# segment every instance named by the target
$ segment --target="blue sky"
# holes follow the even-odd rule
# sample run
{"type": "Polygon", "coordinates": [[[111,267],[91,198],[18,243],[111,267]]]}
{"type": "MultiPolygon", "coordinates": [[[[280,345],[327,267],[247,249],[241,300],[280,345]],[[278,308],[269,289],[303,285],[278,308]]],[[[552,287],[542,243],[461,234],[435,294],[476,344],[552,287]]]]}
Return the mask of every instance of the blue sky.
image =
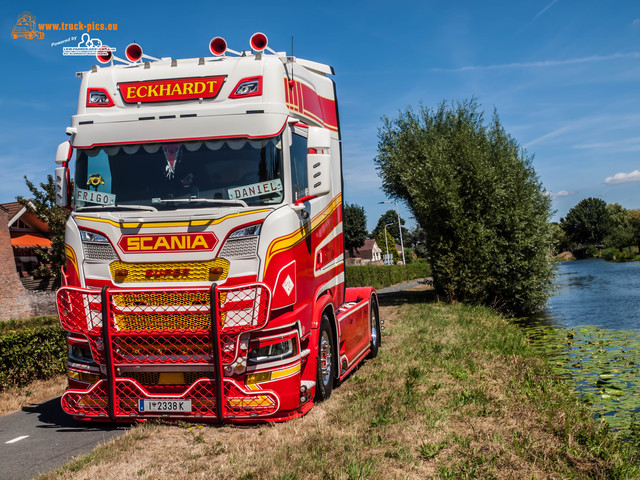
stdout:
{"type": "MultiPolygon", "coordinates": [[[[382,213],[394,205],[379,205],[385,199],[373,162],[377,149],[377,133],[383,115],[393,118],[406,106],[435,106],[442,102],[476,97],[489,117],[495,107],[507,131],[535,157],[533,164],[554,205],[557,220],[583,198],[595,196],[628,208],[640,208],[640,2],[636,0],[604,1],[532,0],[524,2],[490,1],[337,2],[332,0],[323,2],[63,2],[17,2],[3,8],[0,17],[0,55],[3,67],[0,97],[0,202],[11,202],[18,195],[28,195],[23,176],[40,183],[53,171],[56,146],[67,138],[64,131],[76,109],[79,84],[74,72],[91,69],[95,58],[62,56],[62,48],[74,43],[52,45],[84,32],[47,32],[44,39],[10,38],[17,16],[28,9],[39,23],[117,23],[117,31],[89,32],[120,52],[133,40],[142,45],[146,54],[158,57],[186,58],[208,55],[208,41],[215,36],[223,36],[232,50],[248,49],[250,35],[260,30],[268,35],[270,47],[290,53],[293,35],[295,55],[335,67],[343,141],[345,201],[364,206],[371,230],[382,213]]],[[[401,215],[413,226],[410,212],[401,205],[401,215]]]]}

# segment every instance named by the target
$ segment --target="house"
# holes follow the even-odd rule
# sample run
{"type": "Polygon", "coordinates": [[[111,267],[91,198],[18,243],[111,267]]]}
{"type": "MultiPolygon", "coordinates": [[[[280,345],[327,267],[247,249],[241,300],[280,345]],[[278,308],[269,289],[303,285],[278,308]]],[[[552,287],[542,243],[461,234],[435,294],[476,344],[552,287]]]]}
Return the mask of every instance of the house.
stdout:
{"type": "Polygon", "coordinates": [[[51,243],[48,225],[40,220],[36,215],[28,211],[29,210],[18,202],[3,203],[0,206],[6,211],[9,234],[17,271],[20,277],[27,277],[32,275],[34,270],[41,264],[41,260],[35,250],[51,248],[51,243]]]}
{"type": "Polygon", "coordinates": [[[373,264],[382,265],[382,251],[377,244],[376,239],[366,239],[364,244],[361,248],[354,249],[353,254],[347,250],[346,255],[346,261],[347,265],[356,265],[373,264]]]}

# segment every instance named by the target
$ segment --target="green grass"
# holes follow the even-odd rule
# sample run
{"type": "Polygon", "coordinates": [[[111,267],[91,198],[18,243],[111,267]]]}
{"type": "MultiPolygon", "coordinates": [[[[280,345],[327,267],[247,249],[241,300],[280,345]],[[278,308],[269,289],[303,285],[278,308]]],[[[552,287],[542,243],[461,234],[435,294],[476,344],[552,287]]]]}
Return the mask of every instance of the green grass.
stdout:
{"type": "Polygon", "coordinates": [[[586,406],[581,404],[516,326],[510,324],[487,309],[427,302],[424,292],[386,298],[381,314],[387,323],[379,356],[365,363],[339,387],[328,401],[315,406],[306,417],[284,423],[251,428],[207,427],[197,430],[186,425],[144,425],[46,478],[86,478],[90,471],[100,471],[104,478],[188,478],[187,471],[208,478],[283,479],[373,479],[438,478],[442,479],[489,478],[627,479],[640,477],[637,443],[620,441],[604,423],[595,422],[586,406]],[[143,450],[145,457],[136,463],[131,460],[143,450]]]}

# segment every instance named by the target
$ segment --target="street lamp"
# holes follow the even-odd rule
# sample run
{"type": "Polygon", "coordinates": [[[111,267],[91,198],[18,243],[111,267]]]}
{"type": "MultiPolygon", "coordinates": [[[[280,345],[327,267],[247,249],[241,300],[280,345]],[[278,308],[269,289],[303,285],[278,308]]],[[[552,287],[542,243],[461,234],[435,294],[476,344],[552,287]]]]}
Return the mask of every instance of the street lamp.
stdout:
{"type": "Polygon", "coordinates": [[[402,227],[400,221],[400,215],[399,210],[398,203],[394,201],[381,201],[383,202],[379,202],[379,204],[391,204],[391,203],[395,204],[397,212],[398,222],[399,232],[400,236],[401,244],[402,257],[403,265],[406,265],[402,233],[402,227]]]}

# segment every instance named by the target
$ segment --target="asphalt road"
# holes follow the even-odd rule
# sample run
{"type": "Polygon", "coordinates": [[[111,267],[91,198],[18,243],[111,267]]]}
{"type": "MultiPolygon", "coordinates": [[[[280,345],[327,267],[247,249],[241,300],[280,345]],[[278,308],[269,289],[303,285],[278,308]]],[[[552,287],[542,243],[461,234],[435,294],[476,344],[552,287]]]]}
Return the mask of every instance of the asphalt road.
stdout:
{"type": "Polygon", "coordinates": [[[37,475],[51,471],[67,463],[75,457],[92,451],[96,446],[124,433],[127,427],[117,427],[107,424],[93,424],[76,420],[62,412],[59,397],[37,405],[24,408],[20,411],[0,417],[0,480],[18,480],[31,479],[37,475]]]}
{"type": "MultiPolygon", "coordinates": [[[[24,408],[20,411],[0,417],[0,480],[28,480],[44,473],[50,472],[79,456],[90,452],[97,446],[124,433],[128,427],[77,421],[63,412],[59,397],[37,405],[24,408]]],[[[394,293],[410,289],[426,282],[426,280],[415,281],[380,289],[379,292],[381,299],[394,293]]]]}

